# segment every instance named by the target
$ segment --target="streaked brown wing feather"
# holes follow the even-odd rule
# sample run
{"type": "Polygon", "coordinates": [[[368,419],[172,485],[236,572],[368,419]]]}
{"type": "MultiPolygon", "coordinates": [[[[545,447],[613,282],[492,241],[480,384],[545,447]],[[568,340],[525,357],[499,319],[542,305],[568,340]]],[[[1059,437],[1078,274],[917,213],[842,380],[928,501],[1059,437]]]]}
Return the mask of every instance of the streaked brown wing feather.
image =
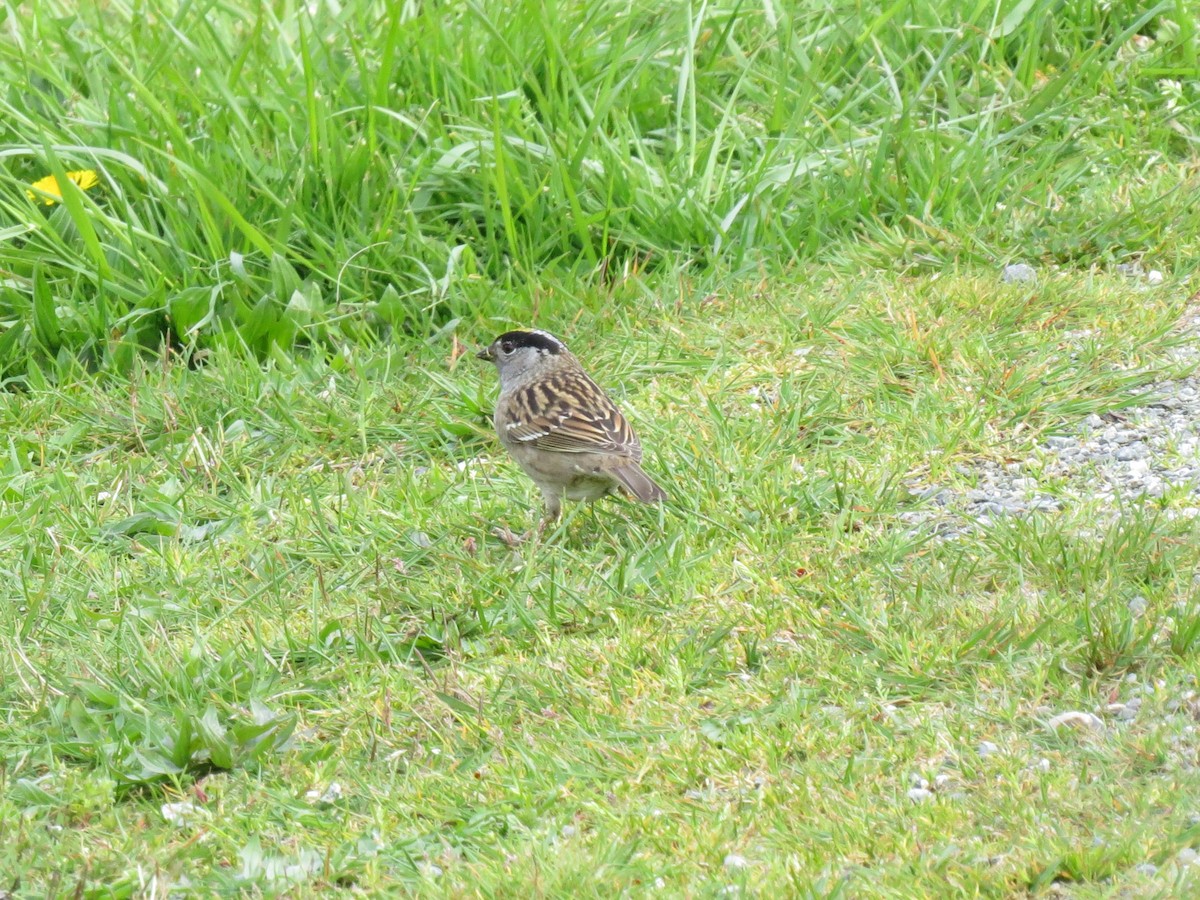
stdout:
{"type": "Polygon", "coordinates": [[[570,453],[597,452],[641,460],[640,444],[624,417],[603,391],[582,372],[567,372],[552,376],[548,383],[537,383],[521,389],[512,406],[513,414],[507,426],[508,436],[515,440],[532,443],[540,450],[570,453]]]}

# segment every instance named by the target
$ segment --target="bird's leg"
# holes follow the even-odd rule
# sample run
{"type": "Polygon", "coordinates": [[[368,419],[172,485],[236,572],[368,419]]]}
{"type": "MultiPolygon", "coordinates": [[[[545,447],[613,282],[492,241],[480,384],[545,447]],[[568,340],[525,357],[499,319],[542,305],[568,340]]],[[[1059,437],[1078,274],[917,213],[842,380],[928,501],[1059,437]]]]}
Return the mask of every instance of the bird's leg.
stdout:
{"type": "Polygon", "coordinates": [[[545,513],[539,525],[538,532],[539,537],[543,535],[547,528],[556,522],[560,516],[562,504],[560,494],[552,491],[543,491],[546,504],[546,508],[545,513]]]}

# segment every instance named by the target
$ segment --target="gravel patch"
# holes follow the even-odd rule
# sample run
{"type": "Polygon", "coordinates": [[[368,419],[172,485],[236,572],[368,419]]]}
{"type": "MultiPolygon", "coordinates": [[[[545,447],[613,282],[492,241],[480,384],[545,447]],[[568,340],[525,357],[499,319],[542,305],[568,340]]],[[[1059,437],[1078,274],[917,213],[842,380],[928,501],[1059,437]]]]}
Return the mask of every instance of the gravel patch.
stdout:
{"type": "MultiPolygon", "coordinates": [[[[960,467],[960,473],[974,478],[977,486],[967,490],[939,484],[909,484],[911,495],[926,502],[923,508],[901,514],[907,524],[933,526],[937,534],[947,540],[1005,517],[1055,512],[1081,501],[1098,499],[1112,509],[1129,500],[1160,498],[1169,492],[1184,504],[1165,510],[1168,516],[1200,517],[1200,371],[1183,379],[1155,384],[1147,392],[1152,399],[1143,406],[1085,417],[1066,433],[1047,437],[1025,460],[1004,463],[986,460],[960,467]]],[[[1200,363],[1200,313],[1182,325],[1197,340],[1174,351],[1177,363],[1200,363]]]]}

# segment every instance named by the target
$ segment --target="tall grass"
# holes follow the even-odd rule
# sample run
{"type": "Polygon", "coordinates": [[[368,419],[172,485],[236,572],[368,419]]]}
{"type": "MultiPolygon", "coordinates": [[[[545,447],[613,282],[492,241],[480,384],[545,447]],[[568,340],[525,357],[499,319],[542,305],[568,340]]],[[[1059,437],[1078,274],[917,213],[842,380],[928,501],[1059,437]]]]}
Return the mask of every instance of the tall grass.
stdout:
{"type": "Polygon", "coordinates": [[[458,316],[511,315],[555,277],[601,286],[625,272],[702,272],[825,257],[899,265],[1033,258],[1079,266],[1145,254],[1170,267],[1194,254],[1200,214],[1188,196],[1197,189],[1196,7],[1183,2],[872,3],[571,3],[193,2],[79,4],[43,0],[0,9],[0,164],[0,367],[20,378],[31,359],[65,357],[127,365],[137,347],[172,341],[246,345],[260,354],[304,340],[358,343],[399,330],[421,334],[458,316]],[[103,184],[91,193],[66,188],[64,202],[49,207],[26,197],[27,186],[42,176],[81,168],[98,169],[103,184]]]}

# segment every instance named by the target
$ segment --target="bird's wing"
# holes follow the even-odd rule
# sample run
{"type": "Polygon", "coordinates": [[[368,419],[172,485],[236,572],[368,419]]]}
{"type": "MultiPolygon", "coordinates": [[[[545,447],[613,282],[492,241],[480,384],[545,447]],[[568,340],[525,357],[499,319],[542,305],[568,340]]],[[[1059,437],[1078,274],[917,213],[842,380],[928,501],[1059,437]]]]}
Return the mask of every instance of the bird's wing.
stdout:
{"type": "Polygon", "coordinates": [[[555,374],[546,382],[526,386],[517,393],[511,406],[509,420],[506,424],[507,434],[510,439],[534,445],[540,450],[569,453],[602,453],[641,461],[641,447],[628,422],[608,397],[587,375],[580,372],[555,374]]]}

